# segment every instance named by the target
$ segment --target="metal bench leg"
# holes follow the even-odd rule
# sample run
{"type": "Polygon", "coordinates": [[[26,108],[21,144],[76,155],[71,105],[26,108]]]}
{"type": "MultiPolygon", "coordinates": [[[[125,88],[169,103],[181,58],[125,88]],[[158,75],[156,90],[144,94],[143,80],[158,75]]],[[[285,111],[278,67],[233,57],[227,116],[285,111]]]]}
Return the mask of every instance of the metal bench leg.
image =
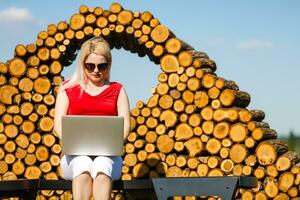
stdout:
{"type": "Polygon", "coordinates": [[[25,200],[35,200],[37,195],[38,190],[28,190],[24,191],[24,192],[22,196],[22,199],[25,200]]]}
{"type": "Polygon", "coordinates": [[[2,192],[0,195],[0,199],[14,197],[18,197],[24,200],[35,200],[37,195],[38,190],[14,190],[16,191],[2,192]]]}
{"type": "Polygon", "coordinates": [[[222,198],[222,200],[232,200],[237,187],[238,182],[238,178],[234,177],[226,177],[226,179],[217,177],[215,179],[211,177],[209,178],[192,178],[194,179],[188,178],[174,178],[170,179],[158,178],[152,179],[155,192],[158,200],[167,200],[168,197],[177,196],[218,196],[222,198]]]}

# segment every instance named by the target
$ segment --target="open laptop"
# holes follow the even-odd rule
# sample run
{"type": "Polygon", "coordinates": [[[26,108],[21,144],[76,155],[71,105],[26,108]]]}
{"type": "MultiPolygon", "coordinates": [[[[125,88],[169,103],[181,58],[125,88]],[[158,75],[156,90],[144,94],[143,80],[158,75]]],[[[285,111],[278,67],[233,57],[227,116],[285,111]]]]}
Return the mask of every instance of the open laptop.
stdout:
{"type": "Polygon", "coordinates": [[[76,115],[62,115],[62,150],[64,154],[69,155],[96,155],[115,156],[119,156],[123,155],[123,140],[124,118],[119,116],[98,116],[76,115]]]}

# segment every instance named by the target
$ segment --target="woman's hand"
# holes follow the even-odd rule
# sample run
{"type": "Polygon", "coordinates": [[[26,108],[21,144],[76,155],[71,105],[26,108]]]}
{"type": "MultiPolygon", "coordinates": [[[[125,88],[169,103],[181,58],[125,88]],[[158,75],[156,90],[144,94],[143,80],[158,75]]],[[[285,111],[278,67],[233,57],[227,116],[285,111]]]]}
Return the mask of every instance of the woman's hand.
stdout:
{"type": "Polygon", "coordinates": [[[60,157],[61,158],[65,155],[63,154],[65,153],[61,152],[60,157]]]}

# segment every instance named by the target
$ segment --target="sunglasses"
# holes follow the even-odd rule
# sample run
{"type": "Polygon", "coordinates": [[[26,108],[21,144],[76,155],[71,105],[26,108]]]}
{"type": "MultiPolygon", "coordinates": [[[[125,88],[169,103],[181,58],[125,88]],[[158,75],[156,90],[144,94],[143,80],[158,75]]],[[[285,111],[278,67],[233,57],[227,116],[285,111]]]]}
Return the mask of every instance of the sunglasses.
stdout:
{"type": "MultiPolygon", "coordinates": [[[[94,63],[85,63],[85,68],[90,72],[94,71],[94,70],[96,66],[94,63]]],[[[108,67],[108,63],[101,63],[97,65],[98,70],[101,71],[106,70],[108,67]]]]}

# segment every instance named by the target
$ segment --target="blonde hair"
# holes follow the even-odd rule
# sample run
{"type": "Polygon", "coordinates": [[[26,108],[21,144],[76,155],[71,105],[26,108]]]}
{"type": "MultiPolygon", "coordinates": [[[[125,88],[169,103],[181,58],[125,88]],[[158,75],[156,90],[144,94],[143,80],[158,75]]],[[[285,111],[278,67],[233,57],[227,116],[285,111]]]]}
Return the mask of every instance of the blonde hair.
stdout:
{"type": "Polygon", "coordinates": [[[109,64],[107,73],[106,80],[110,80],[110,75],[111,61],[112,59],[110,46],[108,42],[102,37],[98,36],[100,37],[94,37],[84,42],[81,47],[80,50],[79,60],[76,66],[75,72],[74,72],[65,84],[60,86],[62,90],[63,89],[69,88],[78,84],[80,85],[82,90],[81,90],[80,94],[81,96],[84,89],[85,91],[87,82],[87,78],[84,72],[84,63],[86,59],[90,54],[95,53],[95,54],[104,56],[107,60],[109,64]]]}

